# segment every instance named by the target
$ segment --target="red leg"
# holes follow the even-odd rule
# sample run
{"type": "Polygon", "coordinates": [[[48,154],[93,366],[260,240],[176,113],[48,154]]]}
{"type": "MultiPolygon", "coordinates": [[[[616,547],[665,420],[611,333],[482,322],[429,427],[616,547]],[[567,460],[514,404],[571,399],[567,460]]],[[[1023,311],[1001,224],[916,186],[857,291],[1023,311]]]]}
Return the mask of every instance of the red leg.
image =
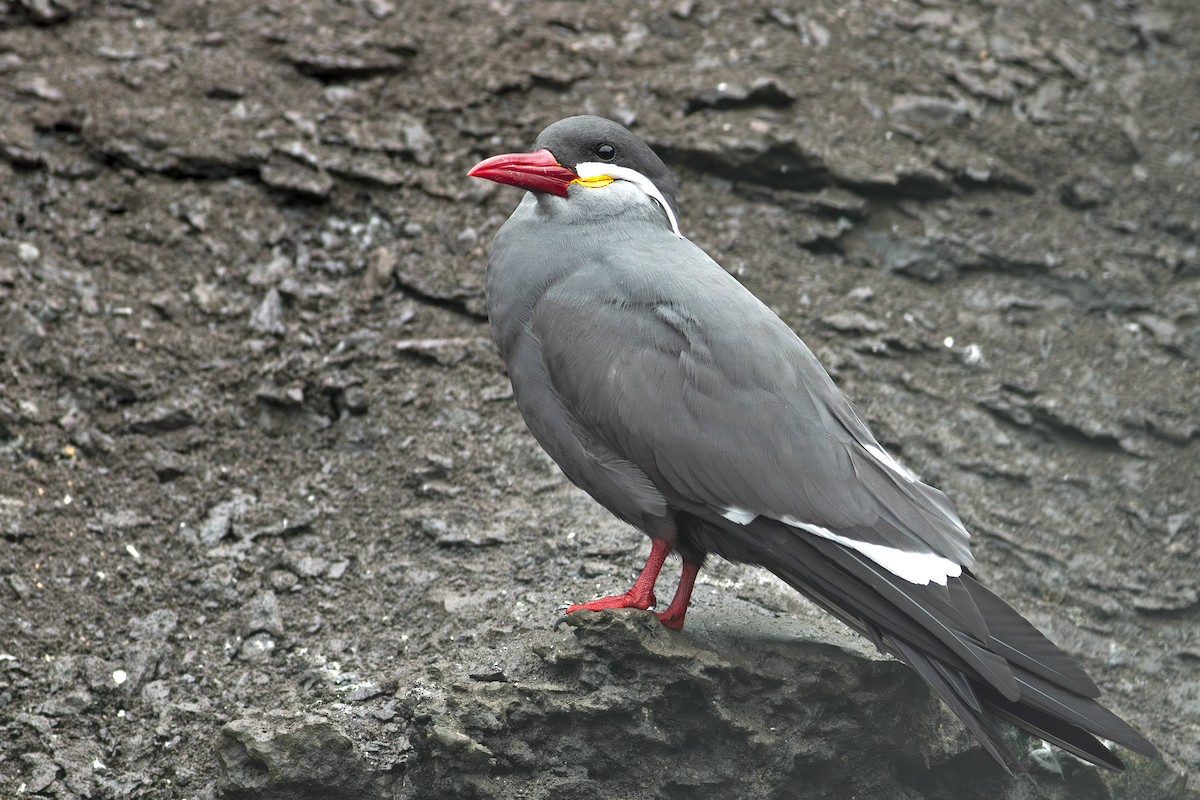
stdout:
{"type": "Polygon", "coordinates": [[[569,605],[566,609],[567,614],[582,610],[596,611],[615,608],[626,608],[649,609],[655,605],[656,601],[653,589],[659,573],[673,545],[664,540],[655,539],[646,563],[634,584],[625,594],[605,597],[580,604],[569,605]]]}
{"type": "Polygon", "coordinates": [[[696,578],[700,568],[700,564],[685,560],[682,566],[681,577],[675,595],[667,609],[659,613],[658,617],[664,626],[677,630],[683,627],[686,613],[696,578]]]}

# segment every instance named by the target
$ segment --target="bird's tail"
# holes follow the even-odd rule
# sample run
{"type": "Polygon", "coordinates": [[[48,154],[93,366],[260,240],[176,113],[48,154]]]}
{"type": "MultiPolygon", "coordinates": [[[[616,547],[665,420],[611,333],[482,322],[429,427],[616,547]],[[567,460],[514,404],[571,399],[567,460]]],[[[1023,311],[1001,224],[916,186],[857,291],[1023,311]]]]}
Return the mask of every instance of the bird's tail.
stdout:
{"type": "Polygon", "coordinates": [[[832,542],[772,526],[772,530],[757,530],[743,546],[756,550],[744,559],[767,567],[779,577],[870,639],[878,648],[905,661],[932,687],[994,758],[1010,770],[1023,770],[1019,760],[1002,741],[1000,721],[1006,721],[1091,763],[1118,770],[1125,765],[1098,739],[1106,739],[1149,757],[1157,754],[1154,745],[1095,700],[1100,690],[1075,662],[1002,600],[966,573],[944,585],[916,585],[900,579],[857,553],[832,542]]]}

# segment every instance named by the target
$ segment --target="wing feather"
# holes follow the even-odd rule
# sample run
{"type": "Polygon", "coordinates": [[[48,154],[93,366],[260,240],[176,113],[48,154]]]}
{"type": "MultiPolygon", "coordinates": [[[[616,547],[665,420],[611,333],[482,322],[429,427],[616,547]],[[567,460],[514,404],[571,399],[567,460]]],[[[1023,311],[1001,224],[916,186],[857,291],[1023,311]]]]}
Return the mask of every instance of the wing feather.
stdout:
{"type": "Polygon", "coordinates": [[[539,300],[531,321],[553,387],[590,435],[649,475],[661,492],[676,505],[713,518],[734,507],[773,519],[794,518],[855,540],[907,553],[934,554],[966,568],[973,564],[966,532],[946,496],[880,459],[881,447],[807,347],[781,320],[689,241],[674,240],[657,253],[639,253],[636,247],[606,249],[587,267],[550,287],[539,300]],[[641,264],[661,263],[651,278],[641,264]]]}

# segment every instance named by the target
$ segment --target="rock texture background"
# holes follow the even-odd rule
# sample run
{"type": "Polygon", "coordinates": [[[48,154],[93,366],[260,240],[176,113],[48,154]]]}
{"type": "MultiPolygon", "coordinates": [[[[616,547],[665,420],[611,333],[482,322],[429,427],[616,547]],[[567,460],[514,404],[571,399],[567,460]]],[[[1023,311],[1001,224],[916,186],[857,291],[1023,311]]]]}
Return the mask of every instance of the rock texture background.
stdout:
{"type": "Polygon", "coordinates": [[[1200,11],[1193,0],[720,3],[711,0],[483,3],[0,0],[0,794],[68,798],[555,797],[1185,798],[1200,772],[1200,11]],[[632,613],[592,615],[551,630],[558,604],[625,588],[649,546],[569,487],[524,431],[488,336],[481,291],[488,241],[518,200],[516,191],[463,178],[479,157],[525,147],[547,122],[586,111],[632,123],[678,171],[684,230],[804,335],[898,457],[953,497],[974,533],[979,575],[1075,655],[1102,685],[1108,703],[1160,744],[1165,758],[1105,777],[1018,739],[1037,782],[1006,778],[900,664],[878,660],[813,608],[757,571],[716,562],[702,577],[687,631],[675,635],[632,613]]]}

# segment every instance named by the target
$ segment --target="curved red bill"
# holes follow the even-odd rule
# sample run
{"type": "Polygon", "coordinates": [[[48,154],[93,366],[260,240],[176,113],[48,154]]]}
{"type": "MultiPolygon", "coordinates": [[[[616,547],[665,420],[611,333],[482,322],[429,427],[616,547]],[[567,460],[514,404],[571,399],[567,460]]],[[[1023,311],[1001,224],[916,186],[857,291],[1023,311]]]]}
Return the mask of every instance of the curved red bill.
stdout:
{"type": "Polygon", "coordinates": [[[549,150],[543,149],[534,152],[497,155],[480,162],[468,172],[468,176],[482,178],[535,191],[551,193],[566,198],[569,184],[578,179],[578,174],[560,164],[549,150]]]}

